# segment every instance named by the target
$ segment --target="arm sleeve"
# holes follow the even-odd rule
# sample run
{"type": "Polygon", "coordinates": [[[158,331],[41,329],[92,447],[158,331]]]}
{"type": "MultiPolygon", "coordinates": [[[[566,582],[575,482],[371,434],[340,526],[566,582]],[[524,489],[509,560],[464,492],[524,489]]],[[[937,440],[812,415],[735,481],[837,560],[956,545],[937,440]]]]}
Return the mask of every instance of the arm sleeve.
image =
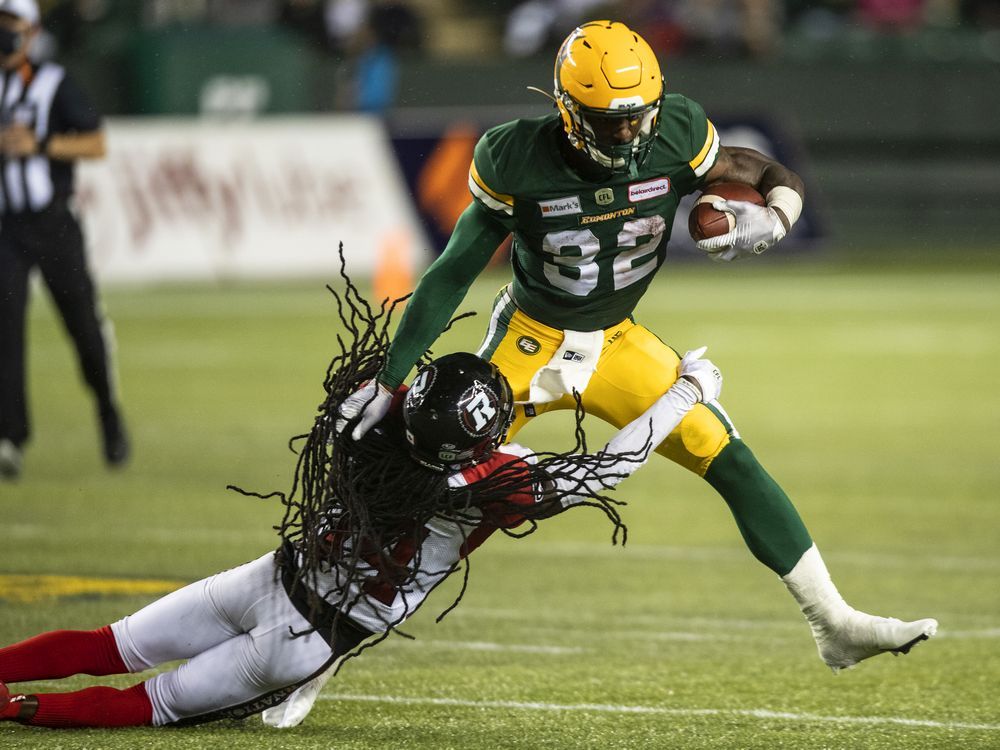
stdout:
{"type": "MultiPolygon", "coordinates": [[[[632,454],[641,451],[647,442],[655,449],[676,427],[699,400],[699,391],[689,380],[680,377],[673,386],[639,417],[622,428],[605,446],[604,452],[610,454],[632,454]]],[[[642,461],[625,461],[617,467],[629,475],[640,468],[648,458],[648,453],[642,461]]]]}
{"type": "Polygon", "coordinates": [[[556,484],[564,508],[573,505],[586,498],[576,492],[583,488],[595,493],[612,488],[643,466],[653,451],[676,427],[699,400],[699,390],[686,379],[679,378],[671,388],[640,416],[621,429],[605,446],[601,453],[623,456],[615,465],[594,470],[579,470],[580,474],[574,479],[557,479],[556,484]]]}
{"type": "Polygon", "coordinates": [[[385,387],[394,388],[404,381],[415,362],[442,332],[473,282],[486,266],[496,249],[510,232],[478,203],[473,202],[462,214],[444,251],[422,276],[407,306],[389,350],[386,363],[378,379],[385,387]]]}

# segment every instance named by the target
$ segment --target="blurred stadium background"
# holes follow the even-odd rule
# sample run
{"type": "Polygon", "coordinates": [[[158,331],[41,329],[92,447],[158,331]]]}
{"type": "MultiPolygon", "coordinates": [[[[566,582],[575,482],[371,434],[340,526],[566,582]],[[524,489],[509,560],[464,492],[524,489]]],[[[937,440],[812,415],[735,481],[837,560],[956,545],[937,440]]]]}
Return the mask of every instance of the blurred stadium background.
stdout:
{"type": "MultiPolygon", "coordinates": [[[[526,86],[550,89],[553,51],[566,31],[582,20],[608,14],[628,21],[649,40],[663,60],[668,88],[696,98],[719,123],[750,127],[750,141],[761,136],[806,174],[816,228],[832,239],[827,251],[868,255],[873,247],[902,257],[918,248],[961,254],[995,242],[991,207],[1000,202],[1000,96],[1000,9],[994,0],[637,0],[630,2],[583,0],[109,0],[46,0],[49,49],[80,75],[108,114],[123,118],[124,128],[137,116],[191,117],[216,122],[252,118],[331,116],[360,111],[373,114],[403,168],[436,248],[465,195],[460,178],[471,143],[482,129],[509,118],[549,112],[549,102],[526,86]],[[419,181],[420,168],[433,158],[436,178],[419,181]]],[[[223,189],[197,183],[198,174],[171,159],[149,178],[163,201],[172,189],[196,200],[200,189],[223,189]]],[[[367,191],[343,171],[329,178],[337,185],[329,199],[349,213],[347,192],[364,198],[367,191]]],[[[320,156],[334,162],[345,158],[356,135],[329,130],[332,141],[320,156]]]]}
{"type": "MultiPolygon", "coordinates": [[[[109,474],[100,463],[97,430],[67,343],[44,295],[35,295],[29,343],[34,434],[20,483],[0,485],[0,644],[55,627],[97,627],[168,589],[261,554],[272,542],[278,508],[224,491],[227,483],[264,491],[288,488],[293,461],[285,442],[309,426],[338,328],[324,283],[336,284],[336,243],[345,242],[349,270],[376,294],[407,287],[441,245],[467,198],[466,169],[477,134],[504,119],[547,112],[547,101],[524,87],[550,88],[554,46],[579,20],[610,15],[631,22],[659,51],[669,87],[697,99],[731,137],[771,151],[804,174],[810,212],[785,243],[754,263],[721,267],[701,260],[677,227],[677,246],[638,312],[647,326],[681,349],[705,343],[727,376],[726,406],[764,462],[791,492],[852,603],[885,615],[939,617],[942,637],[903,660],[880,659],[833,680],[816,659],[806,627],[773,576],[750,560],[722,503],[697,480],[658,462],[622,487],[631,534],[626,550],[612,550],[599,517],[572,513],[524,541],[498,540],[477,553],[468,598],[440,626],[432,621],[454,590],[437,593],[411,627],[416,643],[396,639],[348,666],[301,731],[277,736],[250,722],[182,732],[47,733],[0,726],[3,747],[374,747],[452,748],[708,747],[999,748],[1000,524],[1000,395],[1000,261],[996,228],[1000,183],[1000,8],[989,0],[694,0],[621,2],[425,0],[42,0],[48,53],[66,63],[108,114],[109,158],[80,168],[80,204],[106,307],[116,327],[123,402],[136,447],[128,469],[109,474]]],[[[438,352],[476,346],[490,299],[506,277],[500,260],[460,308],[480,313],[441,341],[438,352]]],[[[571,422],[553,414],[522,433],[530,445],[565,447],[571,422]]],[[[593,443],[609,435],[604,425],[592,424],[593,443]]]]}

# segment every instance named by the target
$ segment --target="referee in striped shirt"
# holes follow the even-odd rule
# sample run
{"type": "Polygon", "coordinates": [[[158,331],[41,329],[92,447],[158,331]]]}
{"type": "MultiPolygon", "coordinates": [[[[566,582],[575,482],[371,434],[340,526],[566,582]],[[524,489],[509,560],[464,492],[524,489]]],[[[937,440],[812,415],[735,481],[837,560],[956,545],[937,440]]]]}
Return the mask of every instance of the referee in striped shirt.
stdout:
{"type": "Polygon", "coordinates": [[[29,273],[37,267],[75,345],[84,379],[95,397],[106,463],[114,468],[128,461],[129,445],[117,400],[110,328],[99,308],[96,290],[87,265],[81,228],[72,208],[75,159],[103,157],[105,145],[100,116],[89,100],[61,66],[48,62],[37,65],[28,60],[28,51],[39,29],[39,10],[35,0],[0,0],[0,479],[14,480],[21,474],[23,449],[30,435],[25,383],[25,321],[29,295],[29,273]]]}

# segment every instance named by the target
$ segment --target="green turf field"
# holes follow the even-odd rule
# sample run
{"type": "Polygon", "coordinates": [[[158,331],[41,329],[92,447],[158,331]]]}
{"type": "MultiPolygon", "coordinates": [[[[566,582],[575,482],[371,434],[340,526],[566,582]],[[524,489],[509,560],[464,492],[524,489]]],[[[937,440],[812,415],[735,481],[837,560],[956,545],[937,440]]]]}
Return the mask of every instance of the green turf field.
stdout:
{"type": "MultiPolygon", "coordinates": [[[[782,585],[747,554],[723,503],[701,481],[658,459],[620,488],[631,536],[625,549],[609,546],[609,527],[599,512],[581,508],[549,522],[524,541],[497,537],[473,557],[471,588],[457,611],[435,624],[457,587],[442,587],[407,627],[417,640],[393,639],[345,666],[303,726],[283,732],[264,728],[257,719],[187,730],[49,731],[0,724],[0,748],[686,748],[1000,748],[1000,391],[1000,273],[995,266],[855,269],[770,263],[727,267],[700,265],[663,273],[638,312],[641,320],[681,351],[705,343],[727,378],[722,400],[746,439],[794,499],[850,603],[879,614],[940,619],[940,635],[902,659],[882,656],[835,677],[818,660],[808,629],[782,585]]],[[[31,325],[31,391],[36,429],[21,483],[0,488],[0,644],[52,628],[94,628],[135,610],[172,583],[190,581],[257,556],[272,546],[277,507],[225,491],[227,482],[258,490],[286,489],[294,461],[285,440],[309,426],[336,328],[328,295],[321,281],[289,288],[251,285],[111,290],[105,298],[117,330],[124,399],[135,443],[135,461],[123,473],[107,473],[100,460],[95,421],[66,342],[43,296],[36,296],[31,325]],[[37,573],[74,578],[18,579],[37,573]]],[[[483,314],[440,341],[437,353],[476,346],[499,276],[478,281],[464,307],[483,314]]],[[[529,446],[565,448],[569,443],[569,415],[548,415],[519,435],[529,446]]],[[[75,689],[98,681],[83,678],[33,685],[36,690],[75,689]]],[[[591,424],[593,443],[610,435],[603,425],[591,424]]]]}

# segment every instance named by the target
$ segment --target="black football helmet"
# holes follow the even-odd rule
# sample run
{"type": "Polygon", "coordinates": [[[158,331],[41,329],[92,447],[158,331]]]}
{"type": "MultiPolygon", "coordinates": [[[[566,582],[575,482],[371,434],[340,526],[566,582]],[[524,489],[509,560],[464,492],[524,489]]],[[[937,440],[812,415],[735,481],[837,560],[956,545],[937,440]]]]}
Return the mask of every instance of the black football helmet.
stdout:
{"type": "Polygon", "coordinates": [[[513,394],[506,379],[496,366],[470,353],[455,353],[438,358],[419,370],[406,395],[403,405],[403,414],[410,451],[413,458],[423,465],[437,471],[454,470],[485,461],[504,439],[514,416],[513,394]]]}

